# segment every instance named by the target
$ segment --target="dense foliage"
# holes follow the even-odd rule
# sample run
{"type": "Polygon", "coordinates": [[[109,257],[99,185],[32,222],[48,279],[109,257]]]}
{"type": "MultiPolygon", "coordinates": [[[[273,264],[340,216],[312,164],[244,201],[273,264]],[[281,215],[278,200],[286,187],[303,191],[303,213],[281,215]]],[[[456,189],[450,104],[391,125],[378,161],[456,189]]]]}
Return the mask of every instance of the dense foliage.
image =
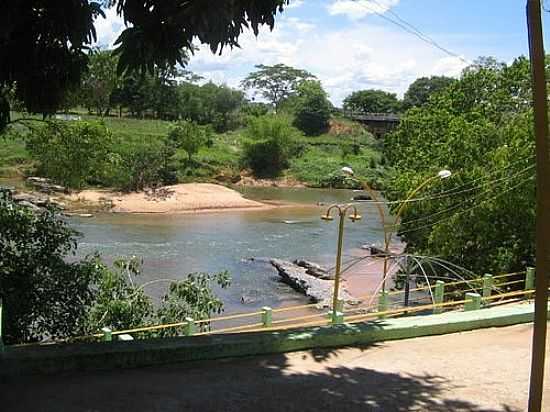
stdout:
{"type": "Polygon", "coordinates": [[[208,144],[211,140],[211,131],[206,127],[202,127],[190,121],[182,121],[177,123],[168,135],[168,137],[170,144],[177,148],[183,149],[187,154],[188,158],[188,163],[191,163],[193,155],[194,155],[198,152],[200,148],[208,144]]]}
{"type": "Polygon", "coordinates": [[[292,126],[287,118],[280,116],[265,115],[265,116],[251,119],[245,132],[248,139],[245,143],[243,153],[243,162],[246,166],[250,167],[256,176],[261,177],[271,177],[279,175],[281,171],[288,167],[290,159],[297,154],[297,150],[296,139],[300,136],[300,132],[292,126]]]}
{"type": "Polygon", "coordinates": [[[407,205],[399,231],[410,249],[422,254],[441,257],[479,273],[513,271],[533,263],[534,247],[535,186],[534,181],[534,143],[530,105],[530,73],[528,60],[520,58],[509,65],[496,62],[492,59],[483,59],[466,69],[461,78],[433,97],[422,107],[409,110],[404,117],[399,128],[386,140],[386,155],[395,172],[387,179],[387,197],[392,200],[405,198],[409,191],[442,169],[450,169],[454,176],[439,183],[435,180],[419,196],[432,198],[407,205]]]}
{"type": "Polygon", "coordinates": [[[396,95],[391,93],[380,90],[362,90],[360,91],[356,91],[344,99],[343,104],[344,110],[368,113],[391,113],[401,111],[401,104],[396,95]]]}
{"type": "Polygon", "coordinates": [[[427,102],[431,95],[445,89],[455,81],[455,79],[444,76],[433,76],[429,77],[422,77],[415,80],[409,87],[403,98],[403,108],[408,109],[414,107],[418,107],[423,105],[427,102]]]}
{"type": "Polygon", "coordinates": [[[87,122],[77,122],[73,123],[50,121],[43,127],[34,129],[27,139],[27,148],[34,158],[38,160],[40,172],[45,175],[68,187],[75,188],[81,188],[86,182],[101,179],[101,174],[104,170],[112,143],[112,137],[109,131],[101,123],[87,122]]]}
{"type": "Polygon", "coordinates": [[[294,125],[305,134],[311,136],[317,136],[324,132],[328,129],[332,105],[328,99],[328,95],[323,89],[319,81],[311,80],[306,80],[299,85],[297,91],[297,96],[294,108],[294,114],[295,116],[294,125]]]}
{"type": "Polygon", "coordinates": [[[14,202],[8,192],[0,192],[0,297],[3,303],[3,340],[7,344],[73,337],[83,334],[95,333],[104,326],[119,329],[168,322],[180,321],[186,317],[207,318],[223,310],[223,304],[212,291],[214,284],[226,289],[230,283],[229,275],[225,272],[213,275],[202,273],[188,275],[180,281],[172,281],[160,307],[155,309],[143,286],[136,284],[136,276],[140,273],[141,263],[136,258],[115,261],[112,268],[106,265],[99,256],[91,256],[81,260],[75,260],[77,233],[51,209],[36,212],[25,206],[14,202]]]}
{"type": "Polygon", "coordinates": [[[0,197],[0,285],[0,296],[3,302],[3,338],[5,342],[12,343],[37,340],[46,337],[61,337],[78,334],[85,328],[86,315],[94,300],[94,292],[90,287],[96,276],[93,262],[87,259],[69,263],[66,258],[76,250],[75,233],[64,221],[57,218],[53,210],[47,210],[42,213],[35,213],[29,208],[20,206],[13,202],[8,192],[1,192],[0,197]]]}
{"type": "MultiPolygon", "coordinates": [[[[201,43],[208,44],[213,52],[221,52],[224,47],[238,46],[238,38],[244,29],[252,29],[256,35],[263,24],[273,28],[276,13],[282,11],[288,0],[236,0],[212,7],[210,3],[199,0],[181,2],[158,0],[143,2],[132,0],[111,0],[100,2],[85,0],[52,1],[30,0],[15,2],[4,8],[0,18],[0,89],[17,84],[17,95],[24,103],[29,112],[47,114],[54,113],[62,104],[68,90],[77,85],[86,69],[88,58],[86,51],[96,40],[95,20],[105,15],[101,6],[115,7],[118,15],[124,18],[126,27],[116,41],[119,73],[136,70],[152,73],[155,68],[173,67],[178,64],[185,65],[188,54],[194,50],[194,41],[198,39],[201,43]]],[[[5,95],[0,95],[0,131],[4,128],[9,120],[9,103],[5,95]]]]}
{"type": "Polygon", "coordinates": [[[257,70],[251,73],[241,82],[241,86],[247,89],[252,89],[259,93],[274,106],[276,111],[279,109],[280,104],[290,97],[296,94],[298,87],[303,81],[315,79],[315,76],[304,70],[295,68],[282,64],[277,64],[272,66],[260,65],[255,66],[257,70]]]}

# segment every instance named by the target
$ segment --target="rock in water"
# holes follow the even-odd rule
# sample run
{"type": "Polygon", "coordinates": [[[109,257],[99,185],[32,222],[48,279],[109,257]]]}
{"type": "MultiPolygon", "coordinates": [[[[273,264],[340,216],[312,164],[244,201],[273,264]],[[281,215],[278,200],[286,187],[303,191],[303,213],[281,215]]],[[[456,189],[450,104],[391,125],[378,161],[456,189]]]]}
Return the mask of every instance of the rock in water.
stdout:
{"type": "MultiPolygon", "coordinates": [[[[299,266],[291,262],[278,259],[271,259],[271,263],[277,270],[283,281],[299,292],[309,297],[314,302],[318,303],[323,307],[331,307],[333,295],[333,281],[320,279],[314,276],[307,274],[307,269],[299,266]]],[[[357,300],[353,298],[342,288],[340,291],[340,296],[347,304],[358,304],[357,300]]]]}
{"type": "Polygon", "coordinates": [[[329,273],[328,269],[325,268],[314,262],[308,261],[304,259],[297,259],[292,262],[295,264],[306,269],[306,273],[317,278],[327,280],[334,280],[334,274],[329,273]]]}

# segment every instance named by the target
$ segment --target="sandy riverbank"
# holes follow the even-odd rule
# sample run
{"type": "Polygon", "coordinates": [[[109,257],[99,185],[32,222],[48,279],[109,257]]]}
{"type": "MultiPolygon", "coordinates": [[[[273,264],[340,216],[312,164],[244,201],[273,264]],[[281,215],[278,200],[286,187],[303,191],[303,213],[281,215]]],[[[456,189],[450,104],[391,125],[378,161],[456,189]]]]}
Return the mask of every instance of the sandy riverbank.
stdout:
{"type": "Polygon", "coordinates": [[[259,210],[277,207],[277,205],[258,202],[244,198],[240,193],[224,186],[206,183],[192,183],[167,186],[153,190],[131,193],[123,193],[104,190],[86,190],[70,195],[70,201],[92,204],[105,204],[112,212],[127,213],[191,213],[211,211],[238,210],[259,210]]]}

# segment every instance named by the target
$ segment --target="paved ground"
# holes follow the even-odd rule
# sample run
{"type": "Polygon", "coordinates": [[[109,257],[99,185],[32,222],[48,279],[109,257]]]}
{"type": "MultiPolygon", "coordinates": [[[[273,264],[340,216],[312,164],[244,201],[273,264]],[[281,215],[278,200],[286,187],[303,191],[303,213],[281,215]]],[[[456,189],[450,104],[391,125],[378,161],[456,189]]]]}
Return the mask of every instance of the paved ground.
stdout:
{"type": "MultiPolygon", "coordinates": [[[[25,379],[0,385],[0,410],[7,411],[316,411],[428,411],[432,412],[463,411],[524,411],[527,397],[531,325],[521,325],[511,327],[384,343],[366,348],[309,351],[255,358],[183,364],[170,366],[25,379]]],[[[545,386],[546,411],[550,411],[550,375],[545,386]]]]}

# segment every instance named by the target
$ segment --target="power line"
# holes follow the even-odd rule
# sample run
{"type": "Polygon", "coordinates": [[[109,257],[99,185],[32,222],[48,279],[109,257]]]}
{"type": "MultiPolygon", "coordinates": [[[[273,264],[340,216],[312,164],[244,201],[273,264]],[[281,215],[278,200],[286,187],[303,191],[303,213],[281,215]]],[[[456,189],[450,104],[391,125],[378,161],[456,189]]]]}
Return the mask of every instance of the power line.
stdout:
{"type": "MultiPolygon", "coordinates": [[[[441,45],[432,38],[421,31],[413,25],[402,18],[388,8],[388,11],[399,20],[395,20],[376,10],[370,7],[361,0],[352,0],[371,12],[377,15],[383,19],[399,27],[410,34],[415,36],[424,42],[436,48],[450,56],[458,59],[467,64],[471,64],[471,62],[460,55],[448,49],[441,45]]],[[[388,6],[383,5],[376,0],[370,0],[383,9],[388,6]]]]}
{"type": "MultiPolygon", "coordinates": [[[[517,173],[511,176],[508,176],[484,182],[479,185],[470,187],[473,183],[487,179],[488,176],[494,175],[502,171],[510,169],[512,167],[512,163],[505,168],[499,169],[487,175],[473,180],[466,184],[449,190],[438,192],[432,195],[409,199],[407,200],[385,201],[363,201],[360,203],[370,204],[399,205],[405,203],[413,203],[431,200],[436,200],[444,198],[462,194],[481,189],[490,184],[495,184],[504,181],[510,180],[534,168],[536,165],[531,165],[517,173]]],[[[518,163],[524,160],[522,160],[514,163],[518,163]]]]}
{"type": "MultiPolygon", "coordinates": [[[[492,193],[495,189],[491,188],[483,192],[477,194],[453,206],[431,214],[427,215],[392,226],[393,227],[397,227],[401,225],[408,225],[432,218],[435,216],[450,212],[454,210],[459,209],[466,204],[483,196],[486,194],[492,193]]],[[[511,180],[516,177],[520,176],[532,168],[527,168],[515,175],[505,180],[511,180]]]]}
{"type": "Polygon", "coordinates": [[[403,231],[399,231],[399,235],[402,235],[406,233],[409,233],[432,227],[438,224],[449,220],[457,216],[461,215],[477,208],[486,203],[512,191],[529,181],[533,179],[536,175],[533,175],[510,188],[489,198],[483,200],[479,203],[471,207],[460,212],[456,213],[452,216],[445,218],[439,220],[422,226],[403,231]]]}

